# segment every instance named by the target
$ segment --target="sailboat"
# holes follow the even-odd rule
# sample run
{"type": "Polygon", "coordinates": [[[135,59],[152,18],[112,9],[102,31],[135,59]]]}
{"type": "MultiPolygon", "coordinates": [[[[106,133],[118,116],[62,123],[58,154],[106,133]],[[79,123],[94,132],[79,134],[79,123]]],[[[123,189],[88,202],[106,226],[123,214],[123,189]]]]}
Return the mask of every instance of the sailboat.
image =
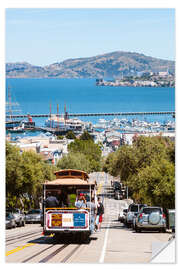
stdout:
{"type": "Polygon", "coordinates": [[[10,86],[8,86],[7,93],[6,111],[6,130],[12,131],[10,130],[16,130],[20,127],[21,123],[21,120],[13,117],[13,114],[16,113],[16,114],[20,112],[21,110],[19,108],[19,103],[15,102],[12,102],[11,92],[10,90],[10,86]]]}
{"type": "Polygon", "coordinates": [[[28,121],[27,121],[24,119],[19,119],[18,117],[14,117],[19,115],[21,111],[19,103],[17,102],[12,101],[11,91],[10,86],[8,86],[7,93],[6,112],[6,121],[5,126],[6,124],[6,130],[10,132],[24,132],[25,129],[33,129],[35,126],[35,122],[33,122],[31,117],[32,116],[28,115],[28,121]]]}

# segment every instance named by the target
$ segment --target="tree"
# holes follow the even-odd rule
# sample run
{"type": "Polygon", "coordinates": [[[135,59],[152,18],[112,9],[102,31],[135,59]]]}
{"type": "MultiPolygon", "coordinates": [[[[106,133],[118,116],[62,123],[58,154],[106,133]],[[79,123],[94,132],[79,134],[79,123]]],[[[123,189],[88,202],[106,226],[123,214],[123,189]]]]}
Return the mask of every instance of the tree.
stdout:
{"type": "Polygon", "coordinates": [[[80,153],[84,154],[86,159],[89,160],[91,169],[91,171],[99,171],[101,167],[101,149],[99,145],[94,143],[94,141],[92,140],[84,140],[76,139],[76,140],[68,145],[68,152],[76,154],[76,153],[80,153]]]}
{"type": "Polygon", "coordinates": [[[174,207],[175,203],[175,145],[170,139],[159,136],[154,137],[136,136],[132,146],[123,146],[116,151],[108,156],[103,167],[106,172],[108,172],[114,176],[120,176],[122,182],[129,186],[129,191],[135,201],[145,203],[152,205],[159,205],[165,207],[174,207]]]}
{"type": "Polygon", "coordinates": [[[58,140],[62,140],[64,137],[65,136],[59,135],[57,137],[58,140]]]}
{"type": "Polygon", "coordinates": [[[147,203],[149,205],[154,205],[161,206],[165,208],[175,208],[175,172],[174,165],[170,162],[163,159],[158,163],[154,161],[151,165],[139,170],[137,174],[128,179],[127,183],[133,194],[135,200],[143,203],[147,203]]]}
{"type": "Polygon", "coordinates": [[[30,151],[21,153],[19,148],[8,143],[6,145],[6,202],[7,206],[15,207],[19,205],[21,201],[29,201],[30,207],[39,207],[40,194],[42,194],[42,184],[46,179],[50,180],[54,178],[54,174],[53,174],[55,167],[46,164],[39,155],[34,152],[30,151]]]}
{"type": "Polygon", "coordinates": [[[28,151],[22,153],[23,162],[21,166],[21,167],[23,174],[23,180],[24,178],[23,184],[21,190],[21,194],[25,192],[28,196],[29,198],[33,200],[34,204],[35,207],[39,207],[39,194],[42,194],[42,185],[46,179],[50,180],[54,178],[52,167],[48,164],[47,164],[42,160],[41,156],[32,151],[28,151]]]}
{"type": "Polygon", "coordinates": [[[107,171],[112,175],[116,177],[116,176],[120,176],[120,177],[125,183],[129,176],[130,175],[136,172],[137,164],[138,161],[136,156],[132,150],[132,147],[127,145],[123,145],[123,146],[113,153],[110,153],[107,158],[105,164],[106,171],[107,171]]]}
{"type": "Polygon", "coordinates": [[[92,140],[93,142],[93,137],[86,131],[85,130],[81,136],[80,135],[80,140],[92,140]]]}
{"type": "MultiPolygon", "coordinates": [[[[18,148],[8,143],[6,145],[6,197],[8,197],[11,195],[12,195],[12,199],[20,196],[20,189],[22,188],[23,182],[23,173],[21,169],[22,159],[22,157],[18,148]]],[[[10,201],[8,202],[11,204],[14,202],[10,201]]]]}
{"type": "Polygon", "coordinates": [[[69,153],[69,154],[65,156],[61,159],[58,161],[57,166],[58,169],[74,169],[86,171],[88,173],[89,173],[91,169],[90,162],[83,153],[69,153]]]}
{"type": "Polygon", "coordinates": [[[74,131],[68,131],[67,135],[66,133],[66,138],[69,139],[76,139],[76,137],[74,133],[72,132],[74,131]]]}

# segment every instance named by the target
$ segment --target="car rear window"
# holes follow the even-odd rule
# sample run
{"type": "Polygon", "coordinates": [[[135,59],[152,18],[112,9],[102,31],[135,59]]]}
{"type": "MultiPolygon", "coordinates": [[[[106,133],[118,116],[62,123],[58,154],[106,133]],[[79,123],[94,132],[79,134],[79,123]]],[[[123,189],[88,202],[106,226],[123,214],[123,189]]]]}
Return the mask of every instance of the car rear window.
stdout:
{"type": "Polygon", "coordinates": [[[160,208],[144,208],[143,211],[144,214],[149,214],[153,212],[157,212],[161,214],[162,212],[160,208]]]}
{"type": "Polygon", "coordinates": [[[139,205],[133,205],[130,207],[130,211],[133,212],[138,212],[139,211],[138,206],[139,205]]]}
{"type": "Polygon", "coordinates": [[[120,183],[119,182],[115,182],[114,185],[116,187],[120,187],[120,183]]]}
{"type": "Polygon", "coordinates": [[[31,210],[27,213],[30,214],[40,214],[42,212],[39,210],[31,210]]]}
{"type": "Polygon", "coordinates": [[[15,209],[14,208],[13,213],[19,213],[19,210],[15,209]]]}
{"type": "Polygon", "coordinates": [[[11,218],[12,216],[12,214],[10,213],[6,213],[6,218],[11,218]]]}
{"type": "Polygon", "coordinates": [[[140,209],[141,209],[146,206],[148,205],[142,204],[139,205],[140,209]]]}

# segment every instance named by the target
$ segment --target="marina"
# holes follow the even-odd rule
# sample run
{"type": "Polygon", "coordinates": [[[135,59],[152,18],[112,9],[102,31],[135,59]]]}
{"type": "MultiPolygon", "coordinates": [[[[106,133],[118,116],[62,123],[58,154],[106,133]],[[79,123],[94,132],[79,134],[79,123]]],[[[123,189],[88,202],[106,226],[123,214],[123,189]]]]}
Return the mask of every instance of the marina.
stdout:
{"type": "MultiPolygon", "coordinates": [[[[47,132],[51,133],[55,135],[65,135],[68,131],[72,131],[76,134],[81,134],[85,129],[91,133],[94,131],[101,131],[109,129],[116,130],[122,133],[125,132],[131,132],[129,133],[135,132],[139,133],[154,132],[166,132],[175,131],[175,121],[171,120],[167,121],[163,121],[163,123],[156,121],[151,122],[143,120],[138,119],[138,114],[137,117],[130,120],[126,118],[115,118],[111,120],[103,119],[101,117],[97,123],[87,122],[81,120],[77,118],[69,118],[69,114],[59,115],[54,114],[49,116],[48,119],[44,121],[44,125],[40,126],[36,126],[34,120],[33,122],[32,118],[29,114],[28,121],[23,120],[19,121],[10,122],[6,122],[6,128],[7,132],[15,133],[19,133],[31,131],[36,131],[47,132]]],[[[134,113],[131,114],[134,116],[134,113]]]]}
{"type": "Polygon", "coordinates": [[[11,138],[35,136],[39,135],[46,136],[56,136],[60,135],[64,136],[71,130],[77,137],[86,130],[94,136],[94,134],[100,134],[104,132],[115,131],[121,134],[126,133],[126,134],[162,132],[175,132],[175,110],[174,97],[175,93],[174,88],[155,88],[131,87],[111,88],[105,87],[101,88],[95,87],[93,79],[53,79],[49,80],[45,79],[40,80],[36,79],[7,79],[6,110],[6,134],[11,134],[11,138]]]}

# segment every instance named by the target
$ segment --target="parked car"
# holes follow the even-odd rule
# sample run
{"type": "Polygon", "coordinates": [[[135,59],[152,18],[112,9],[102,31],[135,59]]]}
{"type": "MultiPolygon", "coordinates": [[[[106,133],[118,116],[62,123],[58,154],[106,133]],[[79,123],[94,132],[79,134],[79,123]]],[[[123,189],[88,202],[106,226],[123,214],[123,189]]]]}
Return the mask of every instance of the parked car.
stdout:
{"type": "Polygon", "coordinates": [[[168,230],[172,230],[172,232],[175,232],[175,209],[164,209],[164,212],[166,216],[166,227],[168,230]]]}
{"type": "Polygon", "coordinates": [[[114,198],[118,200],[122,200],[123,198],[123,192],[120,190],[116,190],[114,194],[114,198]]]}
{"type": "Polygon", "coordinates": [[[140,232],[143,230],[158,230],[161,232],[166,232],[166,218],[162,208],[154,206],[155,207],[146,207],[142,208],[138,215],[137,214],[135,228],[136,232],[140,232]]]}
{"type": "Polygon", "coordinates": [[[14,215],[10,212],[6,212],[6,229],[16,228],[16,223],[14,215]]]}
{"type": "Polygon", "coordinates": [[[113,186],[114,192],[117,190],[121,190],[121,183],[118,181],[114,181],[113,186]]]}
{"type": "Polygon", "coordinates": [[[8,209],[7,210],[7,211],[12,213],[15,218],[16,225],[20,227],[23,226],[25,226],[25,216],[24,214],[20,209],[16,208],[10,208],[8,209]]]}
{"type": "Polygon", "coordinates": [[[31,209],[31,211],[30,209],[26,215],[25,220],[26,218],[26,223],[41,223],[41,217],[42,219],[41,213],[43,212],[39,209],[31,209]]]}
{"type": "Polygon", "coordinates": [[[124,210],[120,211],[118,218],[119,221],[123,223],[125,222],[126,217],[128,209],[122,209],[124,210]]]}
{"type": "Polygon", "coordinates": [[[139,211],[139,212],[135,213],[137,212],[134,213],[132,224],[132,228],[135,229],[136,223],[136,218],[139,213],[142,208],[144,207],[148,207],[147,206],[146,204],[140,204],[139,211]]]}
{"type": "Polygon", "coordinates": [[[128,228],[132,226],[133,224],[133,220],[136,215],[137,217],[137,215],[142,208],[148,205],[144,204],[136,204],[132,203],[134,204],[130,204],[128,210],[125,221],[125,224],[128,228]]]}

